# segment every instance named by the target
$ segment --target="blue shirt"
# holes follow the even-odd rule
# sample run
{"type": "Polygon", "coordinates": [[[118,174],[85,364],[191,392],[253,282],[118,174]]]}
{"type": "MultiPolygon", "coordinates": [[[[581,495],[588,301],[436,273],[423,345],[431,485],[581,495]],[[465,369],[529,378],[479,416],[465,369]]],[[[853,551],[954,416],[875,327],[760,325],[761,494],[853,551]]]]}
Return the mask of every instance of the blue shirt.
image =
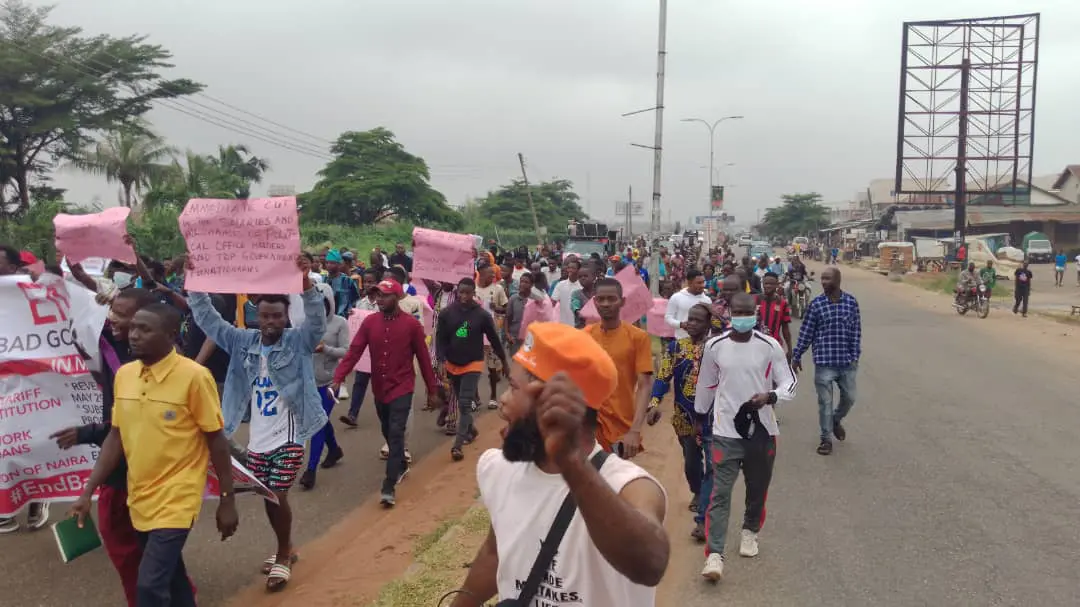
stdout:
{"type": "Polygon", "coordinates": [[[822,294],[812,300],[800,328],[798,342],[792,353],[792,361],[799,361],[803,353],[812,347],[814,364],[818,367],[846,367],[858,362],[861,355],[861,317],[857,300],[847,292],[841,292],[840,299],[835,303],[829,300],[828,295],[822,294]]]}
{"type": "Polygon", "coordinates": [[[351,310],[359,299],[359,290],[352,278],[340,272],[337,276],[329,278],[328,282],[333,291],[336,307],[335,313],[347,319],[351,310]]]}
{"type": "Polygon", "coordinates": [[[1060,254],[1055,257],[1055,266],[1058,268],[1064,268],[1067,263],[1067,256],[1063,254],[1060,254]]]}

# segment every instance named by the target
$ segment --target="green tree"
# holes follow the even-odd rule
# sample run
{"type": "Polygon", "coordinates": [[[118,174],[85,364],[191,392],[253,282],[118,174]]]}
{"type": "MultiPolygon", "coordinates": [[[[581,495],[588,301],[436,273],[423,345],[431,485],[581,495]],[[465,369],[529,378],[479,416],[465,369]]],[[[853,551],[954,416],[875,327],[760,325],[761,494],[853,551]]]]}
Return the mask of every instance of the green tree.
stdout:
{"type": "Polygon", "coordinates": [[[214,157],[201,155],[189,150],[185,154],[183,161],[175,160],[161,171],[151,176],[148,193],[145,198],[146,206],[151,207],[165,204],[182,206],[193,198],[216,198],[220,199],[237,198],[236,193],[246,187],[243,177],[222,171],[214,157]]]}
{"type": "MultiPolygon", "coordinates": [[[[573,190],[573,183],[563,178],[530,185],[534,204],[539,224],[547,227],[550,234],[564,234],[569,219],[586,219],[587,215],[578,204],[579,197],[573,190]]],[[[492,192],[478,202],[479,214],[501,229],[535,230],[528,200],[528,192],[523,180],[513,180],[511,183],[492,192]]]]}
{"type": "Polygon", "coordinates": [[[167,146],[164,140],[144,128],[131,126],[121,128],[110,133],[89,152],[77,155],[72,163],[76,167],[87,172],[103,175],[108,182],[119,182],[121,187],[121,203],[128,208],[134,208],[138,202],[137,196],[150,186],[152,177],[167,171],[167,165],[162,162],[173,159],[176,152],[174,148],[167,146]]]}
{"type": "Polygon", "coordinates": [[[250,197],[251,184],[260,183],[265,173],[271,168],[267,160],[254,156],[244,144],[231,144],[227,146],[219,146],[217,157],[210,157],[211,162],[223,174],[231,175],[239,179],[241,185],[234,191],[234,197],[238,199],[245,199],[250,197]]]}
{"type": "Polygon", "coordinates": [[[312,220],[356,226],[369,225],[392,218],[419,223],[436,224],[455,229],[462,224],[461,215],[448,206],[443,195],[431,186],[429,170],[423,159],[407,152],[390,131],[382,127],[367,131],[343,133],[330,148],[334,158],[318,174],[320,178],[311,192],[301,195],[299,200],[303,214],[312,220]]]}
{"type": "Polygon", "coordinates": [[[810,193],[786,194],[781,197],[784,204],[780,206],[767,209],[758,228],[761,234],[768,237],[790,238],[811,233],[822,227],[827,226],[830,222],[830,209],[821,203],[822,196],[815,192],[810,193]]]}
{"type": "Polygon", "coordinates": [[[200,91],[203,86],[187,79],[160,80],[158,71],[172,67],[167,61],[172,55],[160,46],[146,43],[143,36],[113,37],[105,35],[83,36],[81,28],[56,26],[48,23],[51,7],[32,7],[22,0],[5,0],[0,6],[0,148],[3,168],[0,172],[0,185],[15,193],[9,204],[6,191],[0,190],[0,212],[18,212],[26,209],[31,203],[31,179],[55,166],[58,162],[71,158],[99,133],[113,131],[131,123],[151,109],[153,100],[178,97],[200,91]]]}

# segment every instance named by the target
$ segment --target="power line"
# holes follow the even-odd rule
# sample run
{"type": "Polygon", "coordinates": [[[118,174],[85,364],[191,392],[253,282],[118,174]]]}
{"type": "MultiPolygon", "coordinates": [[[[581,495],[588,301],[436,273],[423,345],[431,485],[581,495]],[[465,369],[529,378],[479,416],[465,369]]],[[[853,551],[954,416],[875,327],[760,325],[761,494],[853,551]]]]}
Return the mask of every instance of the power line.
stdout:
{"type": "MultiPolygon", "coordinates": [[[[322,146],[333,144],[331,140],[321,137],[293,128],[226,102],[201,91],[194,93],[195,96],[204,97],[214,102],[277,127],[305,137],[322,146]]],[[[269,130],[262,126],[229,114],[193,100],[189,96],[183,100],[219,113],[241,122],[252,125],[262,130],[269,130]]],[[[104,50],[99,50],[100,53],[119,61],[123,59],[104,50]]],[[[305,145],[311,145],[305,141],[305,145]]]]}
{"type": "MultiPolygon", "coordinates": [[[[257,133],[238,127],[223,123],[201,112],[184,107],[173,100],[165,99],[154,99],[165,107],[185,114],[213,125],[246,136],[251,137],[278,147],[291,151],[322,160],[331,160],[331,156],[324,152],[311,148],[298,147],[301,142],[288,142],[257,133]]],[[[84,63],[68,58],[60,59],[46,54],[33,51],[6,39],[0,40],[25,53],[43,58],[60,65],[65,65],[85,75],[96,78],[102,78],[101,74],[79,68],[79,66],[92,69],[84,63]]],[[[132,86],[126,85],[134,94],[141,94],[132,86]]]]}

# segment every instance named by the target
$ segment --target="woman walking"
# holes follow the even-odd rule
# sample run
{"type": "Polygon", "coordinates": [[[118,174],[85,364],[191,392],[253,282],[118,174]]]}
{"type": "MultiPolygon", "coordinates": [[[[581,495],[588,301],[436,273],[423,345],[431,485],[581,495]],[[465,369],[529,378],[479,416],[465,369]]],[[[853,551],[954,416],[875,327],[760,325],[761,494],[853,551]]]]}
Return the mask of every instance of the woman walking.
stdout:
{"type": "Polygon", "coordinates": [[[313,362],[318,390],[327,418],[326,425],[311,438],[308,467],[299,480],[302,489],[309,490],[314,487],[316,479],[316,469],[325,446],[329,448],[326,458],[321,464],[323,468],[333,467],[341,460],[344,454],[336,439],[330,416],[333,407],[336,403],[336,394],[331,393],[330,386],[339,360],[345,356],[350,342],[347,320],[335,313],[334,297],[331,287],[323,282],[315,285],[323,295],[327,318],[327,325],[323,340],[316,346],[313,362]]]}

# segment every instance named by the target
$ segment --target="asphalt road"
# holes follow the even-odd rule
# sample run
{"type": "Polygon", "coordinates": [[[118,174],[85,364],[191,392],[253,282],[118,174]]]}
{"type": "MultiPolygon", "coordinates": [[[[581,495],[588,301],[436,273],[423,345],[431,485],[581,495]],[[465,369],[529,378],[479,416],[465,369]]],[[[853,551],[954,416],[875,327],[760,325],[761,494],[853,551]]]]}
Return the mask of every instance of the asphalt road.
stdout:
{"type": "MultiPolygon", "coordinates": [[[[7,607],[114,607],[125,604],[118,577],[103,551],[98,551],[65,565],[60,559],[51,533],[46,529],[31,533],[22,531],[0,537],[0,605],[7,607]]],[[[344,430],[336,418],[348,409],[342,402],[331,415],[346,456],[336,468],[319,471],[316,487],[311,491],[300,491],[297,484],[291,494],[294,517],[294,541],[298,547],[318,536],[380,489],[385,463],[378,459],[378,450],[383,443],[369,390],[360,418],[360,428],[344,430]]],[[[214,502],[207,502],[184,551],[185,563],[198,588],[199,604],[205,606],[220,605],[238,590],[261,579],[258,573],[261,562],[276,549],[276,542],[259,499],[246,494],[237,499],[241,520],[237,535],[222,544],[214,526],[214,502]]],[[[421,393],[414,402],[414,427],[408,442],[413,458],[421,458],[439,447],[434,456],[449,458],[447,438],[435,426],[436,414],[422,412],[423,401],[421,393]]],[[[51,513],[54,522],[64,516],[68,504],[52,504],[51,513]]],[[[482,398],[487,399],[488,389],[485,379],[480,388],[482,398]]],[[[241,443],[246,443],[246,425],[241,431],[241,443]]],[[[356,563],[341,563],[342,567],[364,566],[356,563]]],[[[303,552],[296,568],[304,567],[303,552]]]]}
{"type": "MultiPolygon", "coordinates": [[[[828,457],[817,456],[817,409],[809,354],[795,401],[783,407],[778,453],[757,559],[737,556],[741,508],[733,507],[724,579],[716,586],[701,580],[702,548],[689,539],[690,517],[685,511],[685,483],[668,485],[676,518],[669,525],[674,547],[672,562],[661,590],[659,604],[683,607],[726,605],[830,606],[995,605],[1080,605],[1076,566],[1080,553],[1080,473],[1079,410],[1076,406],[1076,335],[1050,321],[996,313],[986,320],[957,316],[944,296],[889,282],[877,274],[845,269],[844,286],[860,300],[864,337],[856,408],[845,423],[849,437],[828,457]]],[[[744,497],[740,481],[732,502],[740,505],[744,497]]]]}

